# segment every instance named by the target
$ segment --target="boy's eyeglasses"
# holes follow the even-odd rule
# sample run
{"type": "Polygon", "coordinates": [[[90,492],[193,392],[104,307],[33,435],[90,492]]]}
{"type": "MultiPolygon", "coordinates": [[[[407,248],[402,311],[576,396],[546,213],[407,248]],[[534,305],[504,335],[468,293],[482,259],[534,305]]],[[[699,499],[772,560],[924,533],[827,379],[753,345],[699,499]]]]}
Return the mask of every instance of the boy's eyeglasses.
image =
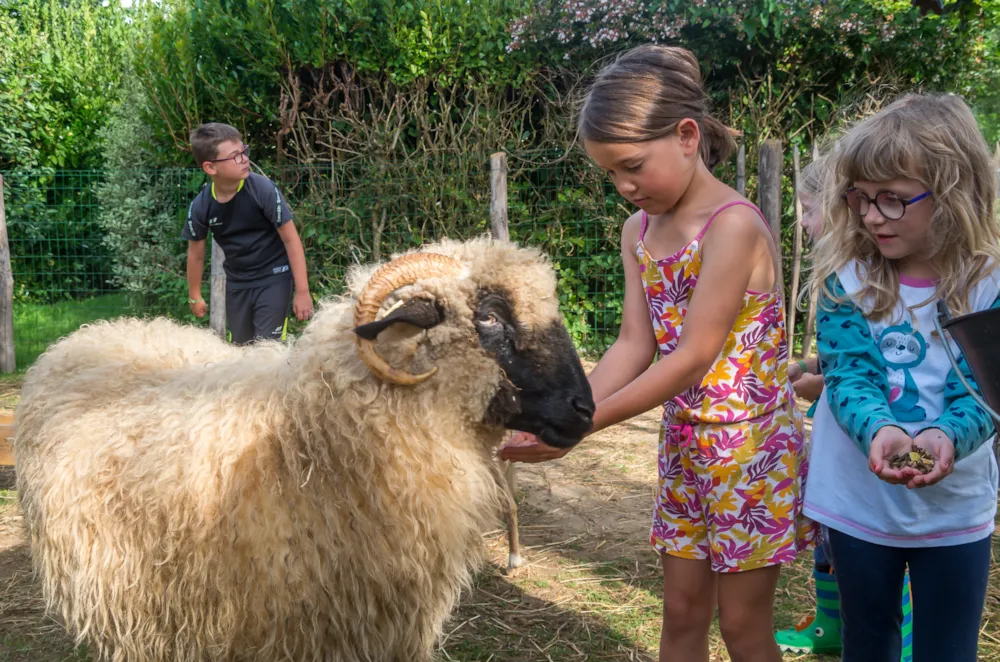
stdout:
{"type": "Polygon", "coordinates": [[[862,217],[866,216],[873,201],[882,216],[888,220],[899,220],[905,213],[906,207],[919,201],[931,195],[931,190],[910,199],[905,199],[890,191],[879,191],[872,201],[866,194],[851,187],[842,196],[851,212],[856,215],[862,217]]]}
{"type": "Polygon", "coordinates": [[[214,159],[209,162],[222,162],[232,160],[236,162],[239,162],[244,159],[249,160],[250,156],[250,146],[246,144],[243,144],[243,150],[229,157],[221,159],[214,159]]]}

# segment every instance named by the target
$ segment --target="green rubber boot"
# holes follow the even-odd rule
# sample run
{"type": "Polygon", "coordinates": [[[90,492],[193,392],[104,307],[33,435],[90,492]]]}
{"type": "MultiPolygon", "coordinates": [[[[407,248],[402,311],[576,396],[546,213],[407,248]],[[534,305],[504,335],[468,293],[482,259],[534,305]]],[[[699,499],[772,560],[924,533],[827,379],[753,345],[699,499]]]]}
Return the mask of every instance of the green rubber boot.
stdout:
{"type": "Polygon", "coordinates": [[[817,597],[817,609],[815,615],[806,617],[795,627],[777,632],[775,638],[781,651],[803,654],[818,654],[822,653],[839,654],[841,650],[841,628],[839,594],[836,582],[832,574],[824,573],[814,570],[814,575],[817,597]]]}

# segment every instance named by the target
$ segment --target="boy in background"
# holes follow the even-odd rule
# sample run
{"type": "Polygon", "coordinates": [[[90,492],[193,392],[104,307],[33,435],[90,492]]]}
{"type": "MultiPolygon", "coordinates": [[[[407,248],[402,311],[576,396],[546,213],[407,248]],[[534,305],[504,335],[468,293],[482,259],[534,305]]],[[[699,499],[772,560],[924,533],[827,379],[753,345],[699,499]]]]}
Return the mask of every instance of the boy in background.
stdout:
{"type": "Polygon", "coordinates": [[[236,128],[226,124],[208,122],[191,133],[191,149],[196,162],[213,181],[203,187],[191,204],[181,237],[188,241],[187,276],[191,312],[202,318],[208,309],[201,292],[206,239],[210,231],[225,255],[227,324],[233,344],[244,345],[258,339],[285,339],[289,305],[299,321],[309,319],[314,311],[309,289],[304,251],[289,209],[275,184],[268,178],[250,172],[250,151],[236,128]]]}

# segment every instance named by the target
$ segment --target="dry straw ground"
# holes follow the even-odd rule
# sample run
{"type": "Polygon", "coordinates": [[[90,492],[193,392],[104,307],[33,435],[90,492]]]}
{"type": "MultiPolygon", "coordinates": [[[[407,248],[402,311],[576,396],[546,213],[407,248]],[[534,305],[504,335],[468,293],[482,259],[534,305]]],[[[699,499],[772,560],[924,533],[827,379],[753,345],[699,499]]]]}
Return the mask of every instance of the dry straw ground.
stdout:
{"type": "MultiPolygon", "coordinates": [[[[486,536],[491,558],[448,625],[440,652],[442,660],[494,662],[617,661],[655,661],[661,622],[662,578],[657,558],[647,542],[655,474],[657,419],[655,412],[600,433],[559,462],[519,467],[521,540],[528,565],[510,577],[503,572],[507,548],[502,528],[486,536]]],[[[60,626],[45,615],[36,584],[32,580],[29,554],[14,492],[0,492],[0,662],[53,662],[89,660],[86,650],[76,650],[60,626]]],[[[776,603],[777,625],[788,626],[812,609],[810,554],[803,554],[798,563],[784,570],[776,603]]],[[[981,660],[1000,660],[1000,576],[994,568],[981,636],[981,660]]],[[[729,660],[716,626],[710,640],[712,662],[729,660]]],[[[16,401],[17,383],[1,383],[0,403],[10,408],[16,401]]],[[[837,658],[786,655],[786,660],[832,660],[837,658]]]]}

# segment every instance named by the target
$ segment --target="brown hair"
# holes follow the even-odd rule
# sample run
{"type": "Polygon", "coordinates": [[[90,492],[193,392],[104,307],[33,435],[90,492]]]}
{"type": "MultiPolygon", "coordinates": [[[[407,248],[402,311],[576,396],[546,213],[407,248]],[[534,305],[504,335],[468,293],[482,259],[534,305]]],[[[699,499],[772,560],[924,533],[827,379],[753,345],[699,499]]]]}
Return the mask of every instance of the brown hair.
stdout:
{"type": "Polygon", "coordinates": [[[231,140],[242,142],[241,133],[233,126],[222,123],[207,123],[199,126],[191,132],[190,138],[192,153],[197,164],[201,166],[204,162],[213,160],[217,158],[217,151],[219,144],[231,140]]]}
{"type": "Polygon", "coordinates": [[[695,120],[701,133],[701,156],[710,170],[727,158],[732,151],[733,143],[729,129],[708,114],[708,100],[702,85],[700,67],[694,55],[687,49],[650,44],[637,47],[624,53],[599,73],[585,97],[579,116],[578,130],[581,139],[610,143],[626,143],[650,141],[669,135],[681,120],[688,118],[695,120]]]}

